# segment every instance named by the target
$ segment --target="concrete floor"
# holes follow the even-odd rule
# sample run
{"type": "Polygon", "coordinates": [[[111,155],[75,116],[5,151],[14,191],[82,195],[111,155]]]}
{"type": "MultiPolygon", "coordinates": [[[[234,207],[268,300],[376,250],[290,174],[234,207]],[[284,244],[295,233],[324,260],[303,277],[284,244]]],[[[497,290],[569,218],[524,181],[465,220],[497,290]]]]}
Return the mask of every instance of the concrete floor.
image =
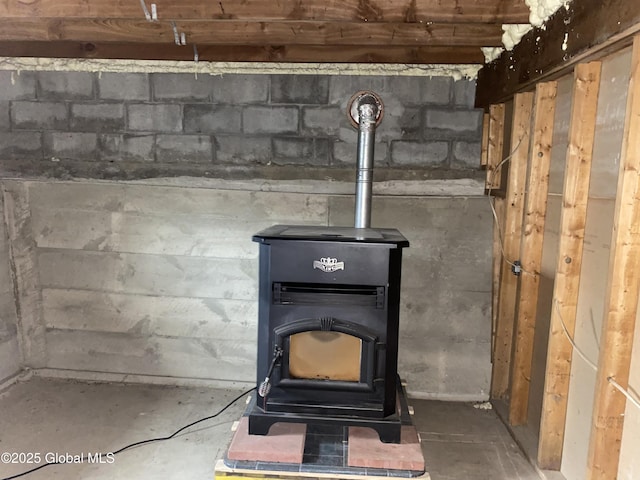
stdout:
{"type": "MultiPolygon", "coordinates": [[[[238,394],[236,390],[112,384],[94,384],[34,378],[26,382],[16,384],[0,395],[0,452],[67,453],[74,454],[113,451],[127,444],[148,438],[168,435],[184,425],[215,412],[238,394]]],[[[526,460],[494,412],[476,409],[471,404],[411,400],[415,412],[414,421],[420,433],[428,470],[433,480],[532,480],[540,478],[526,460]]],[[[27,476],[28,480],[63,479],[68,480],[81,479],[102,480],[119,478],[140,480],[171,479],[212,480],[215,460],[222,456],[231,436],[230,425],[239,418],[245,406],[245,401],[240,401],[218,418],[199,425],[171,440],[138,447],[116,456],[112,464],[52,466],[27,476]]],[[[16,465],[0,463],[0,479],[16,474],[37,465],[16,465]]]]}

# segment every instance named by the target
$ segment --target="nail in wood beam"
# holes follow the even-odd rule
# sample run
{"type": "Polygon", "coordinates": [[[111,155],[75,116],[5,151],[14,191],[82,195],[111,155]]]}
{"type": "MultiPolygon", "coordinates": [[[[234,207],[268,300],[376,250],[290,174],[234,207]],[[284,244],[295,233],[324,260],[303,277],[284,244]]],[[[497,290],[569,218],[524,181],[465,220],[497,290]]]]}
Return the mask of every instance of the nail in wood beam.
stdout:
{"type": "Polygon", "coordinates": [[[587,209],[601,69],[600,62],[576,65],[574,76],[572,102],[560,222],[560,232],[558,256],[556,267],[551,315],[538,451],[538,464],[542,469],[559,470],[561,465],[573,349],[564,332],[563,322],[569,334],[574,337],[587,209]]]}
{"type": "Polygon", "coordinates": [[[634,40],[626,115],[618,182],[605,302],[603,329],[596,380],[595,399],[587,464],[587,476],[588,480],[615,479],[617,475],[626,401],[625,397],[610,384],[608,379],[612,378],[624,388],[628,388],[628,381],[638,303],[640,256],[640,157],[640,36],[636,36],[634,40]]]}
{"type": "Polygon", "coordinates": [[[511,262],[519,258],[524,206],[527,167],[533,98],[533,93],[523,93],[515,95],[514,102],[511,135],[511,144],[515,150],[510,154],[508,182],[504,205],[506,210],[502,232],[502,240],[505,258],[502,258],[496,324],[496,338],[493,362],[492,387],[492,397],[501,399],[506,394],[509,384],[509,362],[511,355],[518,277],[511,272],[511,262]]]}
{"type": "Polygon", "coordinates": [[[546,215],[549,173],[557,90],[557,82],[547,82],[536,85],[535,104],[533,118],[533,130],[529,160],[528,192],[526,202],[520,256],[523,271],[520,280],[520,293],[518,299],[512,367],[512,385],[510,409],[510,424],[520,424],[526,416],[526,404],[528,396],[528,382],[530,382],[531,354],[533,347],[534,332],[546,215]]]}
{"type": "Polygon", "coordinates": [[[501,182],[501,169],[497,168],[498,165],[503,159],[504,121],[505,117],[505,104],[490,105],[489,120],[488,147],[487,152],[487,159],[486,170],[487,168],[486,185],[486,189],[499,189],[501,182]]]}

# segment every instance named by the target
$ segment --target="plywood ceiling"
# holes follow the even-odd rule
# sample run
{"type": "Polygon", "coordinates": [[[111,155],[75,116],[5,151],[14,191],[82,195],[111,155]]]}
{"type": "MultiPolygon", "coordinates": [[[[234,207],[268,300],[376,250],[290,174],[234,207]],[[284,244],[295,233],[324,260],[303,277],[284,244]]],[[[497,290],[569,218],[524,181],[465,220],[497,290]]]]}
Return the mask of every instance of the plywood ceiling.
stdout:
{"type": "Polygon", "coordinates": [[[0,0],[0,55],[13,56],[69,57],[190,60],[197,53],[199,60],[240,61],[417,63],[484,63],[480,47],[501,45],[502,24],[526,23],[530,12],[524,0],[205,0],[0,0]]]}

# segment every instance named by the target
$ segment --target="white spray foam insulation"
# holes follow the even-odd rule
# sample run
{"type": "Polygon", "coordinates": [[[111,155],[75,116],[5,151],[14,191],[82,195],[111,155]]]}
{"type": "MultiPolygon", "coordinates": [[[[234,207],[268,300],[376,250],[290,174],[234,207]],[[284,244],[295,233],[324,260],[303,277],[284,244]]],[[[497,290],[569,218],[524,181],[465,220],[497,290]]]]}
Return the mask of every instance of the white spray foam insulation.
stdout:
{"type": "Polygon", "coordinates": [[[364,64],[350,63],[342,64],[320,63],[303,63],[297,64],[279,63],[243,62],[165,61],[141,60],[33,58],[28,57],[0,57],[0,70],[20,71],[24,70],[47,71],[119,72],[138,73],[154,73],[159,72],[219,75],[230,74],[293,74],[300,75],[311,74],[334,75],[384,75],[442,77],[451,77],[456,81],[464,78],[475,79],[482,65],[416,64],[364,64]]]}

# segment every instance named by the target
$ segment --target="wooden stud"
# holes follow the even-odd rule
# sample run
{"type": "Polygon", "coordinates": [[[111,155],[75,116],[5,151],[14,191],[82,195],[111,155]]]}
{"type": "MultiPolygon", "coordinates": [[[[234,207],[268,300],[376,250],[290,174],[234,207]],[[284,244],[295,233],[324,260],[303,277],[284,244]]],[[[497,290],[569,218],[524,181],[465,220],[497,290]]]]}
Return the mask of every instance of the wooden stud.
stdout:
{"type": "Polygon", "coordinates": [[[496,339],[493,360],[492,385],[491,390],[493,398],[503,398],[507,392],[509,385],[509,369],[511,353],[518,278],[511,272],[511,262],[519,258],[524,205],[527,166],[533,97],[533,93],[521,93],[514,98],[514,103],[511,134],[511,144],[514,148],[509,161],[509,174],[505,200],[505,213],[502,240],[503,258],[500,267],[501,271],[496,323],[496,339]]]}
{"type": "Polygon", "coordinates": [[[536,88],[535,103],[529,165],[528,190],[524,215],[524,222],[520,256],[522,271],[520,279],[520,288],[515,325],[515,336],[511,377],[513,382],[511,394],[510,415],[510,424],[520,424],[526,416],[526,404],[528,397],[528,383],[530,379],[530,359],[533,346],[534,332],[546,215],[550,162],[556,104],[557,82],[539,83],[536,88]]]}
{"type": "Polygon", "coordinates": [[[483,118],[482,140],[481,149],[481,158],[480,167],[486,167],[488,160],[488,151],[489,135],[490,117],[489,113],[484,113],[483,118]]]}
{"type": "MultiPolygon", "coordinates": [[[[574,73],[573,92],[564,178],[563,199],[560,219],[558,257],[556,266],[549,335],[538,452],[538,463],[541,468],[559,470],[561,465],[573,349],[564,332],[563,322],[570,335],[574,336],[585,229],[593,147],[595,132],[601,66],[599,62],[577,65],[574,73]]],[[[531,357],[529,357],[529,371],[531,367],[531,357]]],[[[526,382],[527,394],[530,383],[526,382]]]]}
{"type": "Polygon", "coordinates": [[[493,241],[492,286],[492,324],[491,347],[491,361],[493,365],[495,361],[495,351],[498,339],[497,337],[498,329],[498,304],[502,270],[501,266],[503,258],[502,253],[502,242],[505,211],[505,199],[501,197],[494,197],[488,199],[493,202],[494,208],[498,222],[494,218],[493,241]]]}
{"type": "Polygon", "coordinates": [[[587,478],[591,480],[615,479],[617,476],[626,402],[626,398],[611,385],[608,379],[612,378],[625,389],[628,383],[640,284],[640,197],[640,111],[640,36],[636,36],[634,40],[626,115],[617,190],[604,312],[603,331],[600,346],[588,459],[587,478]]]}
{"type": "Polygon", "coordinates": [[[489,113],[490,117],[489,122],[488,146],[486,170],[487,170],[486,185],[486,189],[499,189],[501,182],[501,169],[497,167],[503,158],[504,129],[505,109],[505,104],[490,105],[489,113]]]}

